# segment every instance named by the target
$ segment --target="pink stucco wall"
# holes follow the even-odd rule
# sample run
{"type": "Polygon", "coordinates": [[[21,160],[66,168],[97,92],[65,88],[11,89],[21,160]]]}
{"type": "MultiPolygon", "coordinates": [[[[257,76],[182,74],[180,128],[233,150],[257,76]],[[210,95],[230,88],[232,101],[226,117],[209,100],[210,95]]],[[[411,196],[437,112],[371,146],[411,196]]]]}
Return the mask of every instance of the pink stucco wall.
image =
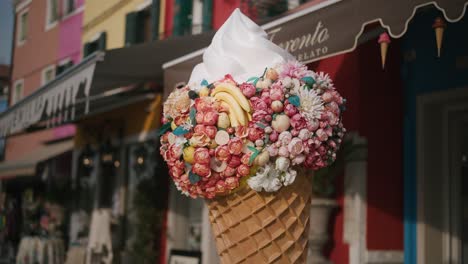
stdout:
{"type": "Polygon", "coordinates": [[[76,65],[81,59],[81,39],[82,31],[81,31],[83,16],[83,0],[75,0],[76,13],[67,17],[63,19],[59,25],[58,43],[58,52],[57,56],[59,61],[66,58],[70,58],[76,65]]]}

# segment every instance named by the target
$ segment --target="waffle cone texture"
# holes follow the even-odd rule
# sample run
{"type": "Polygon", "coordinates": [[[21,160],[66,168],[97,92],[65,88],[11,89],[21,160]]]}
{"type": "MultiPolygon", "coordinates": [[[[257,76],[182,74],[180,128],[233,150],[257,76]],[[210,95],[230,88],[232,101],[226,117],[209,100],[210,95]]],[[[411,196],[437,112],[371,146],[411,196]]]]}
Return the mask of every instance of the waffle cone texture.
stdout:
{"type": "Polygon", "coordinates": [[[310,212],[310,206],[312,191],[311,175],[303,175],[303,171],[298,171],[298,175],[292,185],[285,187],[274,193],[262,192],[257,192],[246,186],[234,193],[223,197],[218,197],[212,200],[207,200],[210,221],[220,258],[222,264],[249,263],[306,263],[310,212]]]}

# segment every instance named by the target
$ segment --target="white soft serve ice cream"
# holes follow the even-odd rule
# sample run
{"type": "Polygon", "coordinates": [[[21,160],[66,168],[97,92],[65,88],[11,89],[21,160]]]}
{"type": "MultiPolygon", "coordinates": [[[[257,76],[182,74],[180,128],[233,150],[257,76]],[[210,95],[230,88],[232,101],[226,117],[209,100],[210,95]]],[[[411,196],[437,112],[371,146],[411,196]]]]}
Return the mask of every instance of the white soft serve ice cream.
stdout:
{"type": "Polygon", "coordinates": [[[242,82],[253,76],[260,76],[266,67],[272,67],[279,63],[294,59],[290,54],[269,40],[265,31],[247,17],[241,13],[237,8],[214,36],[211,44],[205,51],[203,55],[203,63],[198,64],[193,70],[188,84],[196,83],[198,84],[204,79],[210,83],[223,78],[227,74],[231,74],[237,82],[242,82]]]}

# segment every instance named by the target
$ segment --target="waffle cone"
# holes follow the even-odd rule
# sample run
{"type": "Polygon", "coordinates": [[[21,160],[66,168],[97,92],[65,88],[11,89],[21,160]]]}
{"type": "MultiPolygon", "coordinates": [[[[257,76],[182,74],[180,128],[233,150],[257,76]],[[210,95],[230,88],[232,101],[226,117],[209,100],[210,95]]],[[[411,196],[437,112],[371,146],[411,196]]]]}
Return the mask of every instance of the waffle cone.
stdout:
{"type": "Polygon", "coordinates": [[[441,52],[442,44],[444,29],[443,27],[438,27],[433,30],[435,30],[436,38],[437,52],[437,56],[440,57],[441,52]]]}
{"type": "Polygon", "coordinates": [[[311,176],[303,175],[298,172],[295,182],[289,186],[281,188],[278,192],[271,193],[254,191],[247,186],[230,195],[207,201],[209,209],[209,216],[218,251],[222,264],[247,263],[306,263],[309,225],[310,206],[312,190],[311,176]]]}
{"type": "Polygon", "coordinates": [[[389,43],[383,42],[381,43],[380,44],[381,53],[381,57],[382,69],[386,68],[385,67],[386,59],[389,43]]]}

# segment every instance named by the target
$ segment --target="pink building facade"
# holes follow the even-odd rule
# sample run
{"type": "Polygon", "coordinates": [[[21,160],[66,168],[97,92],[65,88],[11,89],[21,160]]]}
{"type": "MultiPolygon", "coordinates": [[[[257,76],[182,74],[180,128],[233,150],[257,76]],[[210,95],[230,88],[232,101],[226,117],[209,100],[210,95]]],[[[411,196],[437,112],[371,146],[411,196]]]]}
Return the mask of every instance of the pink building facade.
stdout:
{"type": "MultiPolygon", "coordinates": [[[[67,69],[81,61],[81,30],[84,6],[84,0],[20,0],[15,4],[15,18],[16,22],[14,51],[13,56],[12,83],[9,101],[10,107],[46,84],[67,69]]],[[[6,145],[5,160],[16,160],[39,147],[43,142],[73,135],[75,131],[73,124],[35,133],[8,137],[6,145]]]]}

